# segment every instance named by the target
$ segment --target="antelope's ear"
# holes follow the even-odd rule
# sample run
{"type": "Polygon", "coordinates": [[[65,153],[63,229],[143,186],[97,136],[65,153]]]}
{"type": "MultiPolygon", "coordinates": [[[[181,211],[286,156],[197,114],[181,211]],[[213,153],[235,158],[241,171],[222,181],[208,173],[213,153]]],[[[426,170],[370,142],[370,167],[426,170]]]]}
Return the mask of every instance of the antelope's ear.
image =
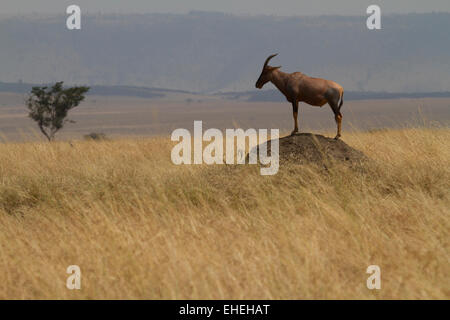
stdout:
{"type": "Polygon", "coordinates": [[[271,67],[272,69],[271,70],[273,71],[281,68],[283,66],[278,66],[276,67],[271,67]]]}

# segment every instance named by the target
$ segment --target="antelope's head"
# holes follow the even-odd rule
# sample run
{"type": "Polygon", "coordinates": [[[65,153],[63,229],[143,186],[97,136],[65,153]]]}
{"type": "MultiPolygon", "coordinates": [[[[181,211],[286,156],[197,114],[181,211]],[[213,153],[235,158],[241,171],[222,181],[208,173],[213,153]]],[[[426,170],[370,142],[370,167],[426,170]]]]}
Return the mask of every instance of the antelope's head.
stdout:
{"type": "Polygon", "coordinates": [[[281,66],[275,67],[269,66],[268,64],[270,60],[274,57],[278,55],[279,54],[273,54],[267,58],[265,62],[260,76],[255,84],[256,88],[261,89],[267,82],[271,80],[271,76],[273,71],[278,69],[282,67],[281,66]]]}

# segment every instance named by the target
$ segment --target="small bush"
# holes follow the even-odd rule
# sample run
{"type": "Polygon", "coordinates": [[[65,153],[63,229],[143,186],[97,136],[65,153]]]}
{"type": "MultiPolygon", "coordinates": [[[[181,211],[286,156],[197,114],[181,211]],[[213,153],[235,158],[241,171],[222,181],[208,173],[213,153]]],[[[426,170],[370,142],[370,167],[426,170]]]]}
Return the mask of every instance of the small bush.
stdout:
{"type": "Polygon", "coordinates": [[[95,132],[85,135],[84,136],[85,140],[105,140],[107,139],[106,134],[102,133],[96,133],[95,132]]]}

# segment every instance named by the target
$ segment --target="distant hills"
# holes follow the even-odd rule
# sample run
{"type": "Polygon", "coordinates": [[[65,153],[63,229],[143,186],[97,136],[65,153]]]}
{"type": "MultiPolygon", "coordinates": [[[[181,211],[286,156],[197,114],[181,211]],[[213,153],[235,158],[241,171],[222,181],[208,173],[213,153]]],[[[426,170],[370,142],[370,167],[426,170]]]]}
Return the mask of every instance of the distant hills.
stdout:
{"type": "MultiPolygon", "coordinates": [[[[127,96],[145,98],[161,98],[165,97],[168,93],[181,93],[190,94],[190,92],[180,90],[176,90],[156,88],[135,87],[131,86],[105,86],[93,85],[95,86],[90,86],[89,95],[112,96],[127,96]]],[[[19,83],[8,83],[0,82],[0,92],[25,93],[29,93],[33,86],[51,86],[51,84],[41,84],[19,83]]]]}
{"type": "MultiPolygon", "coordinates": [[[[413,93],[401,92],[394,93],[390,92],[369,92],[349,91],[345,91],[344,100],[376,100],[380,99],[419,98],[446,98],[450,97],[450,92],[417,92],[413,93]]],[[[252,90],[254,91],[240,92],[235,92],[221,93],[219,94],[227,99],[244,100],[252,102],[269,102],[286,101],[285,97],[277,90],[266,90],[260,91],[252,90]]]]}
{"type": "MultiPolygon", "coordinates": [[[[87,95],[114,96],[124,96],[144,98],[155,99],[163,98],[175,93],[193,95],[202,95],[204,94],[180,90],[175,90],[159,88],[151,88],[127,86],[103,86],[93,85],[87,95]]],[[[386,99],[409,98],[423,98],[427,97],[436,98],[450,98],[450,92],[432,92],[410,93],[367,92],[345,91],[345,100],[369,100],[386,99]]],[[[253,90],[242,92],[219,92],[212,95],[214,96],[229,100],[236,100],[254,102],[269,102],[286,101],[283,95],[278,90],[253,90]]],[[[50,86],[51,84],[8,83],[7,83],[0,82],[0,92],[22,93],[26,94],[30,92],[33,86],[50,86]]]]}
{"type": "MultiPolygon", "coordinates": [[[[247,91],[252,89],[265,59],[269,54],[279,52],[272,64],[283,66],[282,70],[287,72],[300,71],[308,75],[322,77],[337,81],[348,91],[369,92],[433,92],[450,91],[450,13],[438,13],[395,15],[383,15],[382,30],[371,31],[366,28],[365,16],[278,17],[274,16],[240,16],[203,12],[193,12],[189,14],[82,15],[82,31],[68,31],[65,26],[66,16],[0,18],[0,81],[11,83],[21,81],[31,83],[53,82],[63,80],[69,84],[78,83],[125,87],[113,90],[127,92],[135,90],[126,87],[164,88],[205,93],[247,91]]],[[[159,94],[154,90],[148,92],[138,90],[140,94],[159,94]]]]}

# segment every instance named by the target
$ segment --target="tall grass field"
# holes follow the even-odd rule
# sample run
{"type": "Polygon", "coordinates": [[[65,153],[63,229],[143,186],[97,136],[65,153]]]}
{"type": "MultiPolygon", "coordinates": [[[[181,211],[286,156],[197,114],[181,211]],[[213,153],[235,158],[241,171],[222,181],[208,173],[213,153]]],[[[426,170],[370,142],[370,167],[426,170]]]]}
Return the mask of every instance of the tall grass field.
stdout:
{"type": "Polygon", "coordinates": [[[173,165],[169,156],[174,143],[168,137],[62,142],[0,143],[0,299],[35,299],[450,299],[450,128],[407,129],[346,133],[343,140],[372,159],[362,170],[336,165],[325,170],[319,165],[300,165],[293,163],[281,166],[277,175],[261,176],[257,165],[173,165]],[[81,290],[69,290],[66,286],[69,265],[78,265],[81,270],[81,290]],[[366,286],[369,265],[379,265],[381,272],[381,290],[371,290],[366,286]]]}

